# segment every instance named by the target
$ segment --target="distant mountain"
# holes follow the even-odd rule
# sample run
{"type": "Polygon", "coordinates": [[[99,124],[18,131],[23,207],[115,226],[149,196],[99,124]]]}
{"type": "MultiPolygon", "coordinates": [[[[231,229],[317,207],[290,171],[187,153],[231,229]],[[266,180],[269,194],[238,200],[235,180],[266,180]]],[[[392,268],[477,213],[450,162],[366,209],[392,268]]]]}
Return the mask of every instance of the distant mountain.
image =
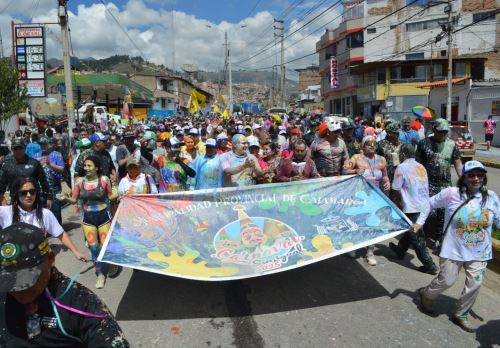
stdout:
{"type": "MultiPolygon", "coordinates": [[[[241,70],[236,71],[232,71],[232,80],[233,84],[246,83],[253,83],[270,86],[273,84],[273,78],[275,84],[279,84],[279,76],[273,75],[273,73],[269,71],[261,71],[241,70]]],[[[201,81],[212,81],[214,82],[219,81],[223,81],[224,79],[223,73],[219,72],[209,72],[201,71],[196,73],[196,78],[201,81]]],[[[298,83],[295,81],[287,79],[286,82],[287,86],[287,90],[290,92],[296,90],[298,87],[298,83]]]]}

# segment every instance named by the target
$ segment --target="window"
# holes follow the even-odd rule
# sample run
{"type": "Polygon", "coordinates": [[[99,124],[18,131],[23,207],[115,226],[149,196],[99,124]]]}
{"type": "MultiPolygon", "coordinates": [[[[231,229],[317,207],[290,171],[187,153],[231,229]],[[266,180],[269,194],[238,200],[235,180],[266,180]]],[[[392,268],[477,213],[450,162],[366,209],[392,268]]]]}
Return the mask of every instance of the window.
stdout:
{"type": "Polygon", "coordinates": [[[377,71],[377,83],[385,83],[386,81],[385,72],[385,68],[378,68],[377,71]]]}
{"type": "Polygon", "coordinates": [[[401,78],[404,79],[411,79],[415,78],[415,66],[413,66],[403,65],[401,68],[401,78]]]}
{"type": "Polygon", "coordinates": [[[348,48],[354,48],[363,47],[363,31],[360,31],[349,35],[348,38],[348,48]]]}
{"type": "Polygon", "coordinates": [[[391,70],[391,80],[397,80],[401,79],[401,67],[399,66],[395,67],[392,67],[391,70]]]}
{"type": "Polygon", "coordinates": [[[430,66],[426,65],[417,65],[415,68],[415,77],[420,81],[425,81],[429,79],[430,79],[430,66]]]}
{"type": "Polygon", "coordinates": [[[405,57],[406,60],[415,60],[424,59],[424,53],[422,52],[418,53],[414,53],[406,54],[405,57]]]}
{"type": "Polygon", "coordinates": [[[446,18],[440,18],[442,19],[437,19],[433,20],[410,23],[406,24],[406,31],[408,32],[412,32],[425,30],[429,30],[433,29],[440,28],[440,22],[446,21],[446,18]]]}
{"type": "Polygon", "coordinates": [[[466,70],[466,64],[462,62],[458,62],[454,64],[454,71],[453,76],[456,76],[461,77],[465,76],[466,70]]]}
{"type": "Polygon", "coordinates": [[[441,58],[442,57],[446,57],[447,55],[447,50],[441,50],[440,53],[441,58]]]}
{"type": "Polygon", "coordinates": [[[368,34],[372,34],[376,33],[376,28],[368,28],[367,31],[368,34]]]}
{"type": "Polygon", "coordinates": [[[440,64],[436,64],[438,65],[433,65],[433,78],[435,79],[439,79],[442,75],[443,77],[443,66],[440,64]]]}
{"type": "Polygon", "coordinates": [[[165,98],[161,98],[161,108],[166,108],[166,100],[165,98]]]}
{"type": "Polygon", "coordinates": [[[408,6],[423,6],[427,5],[430,1],[431,0],[419,0],[413,3],[414,0],[404,0],[406,1],[402,1],[402,5],[401,6],[404,4],[408,6]]]}
{"type": "Polygon", "coordinates": [[[364,3],[362,3],[347,9],[344,13],[343,18],[344,22],[346,20],[352,19],[365,17],[364,16],[364,3]]]}
{"type": "Polygon", "coordinates": [[[484,78],[485,69],[484,64],[483,62],[474,62],[476,63],[471,64],[471,76],[473,80],[483,80],[484,78]]]}
{"type": "Polygon", "coordinates": [[[486,21],[494,21],[495,19],[495,15],[497,11],[489,11],[487,12],[474,13],[473,16],[473,22],[486,21]]]}

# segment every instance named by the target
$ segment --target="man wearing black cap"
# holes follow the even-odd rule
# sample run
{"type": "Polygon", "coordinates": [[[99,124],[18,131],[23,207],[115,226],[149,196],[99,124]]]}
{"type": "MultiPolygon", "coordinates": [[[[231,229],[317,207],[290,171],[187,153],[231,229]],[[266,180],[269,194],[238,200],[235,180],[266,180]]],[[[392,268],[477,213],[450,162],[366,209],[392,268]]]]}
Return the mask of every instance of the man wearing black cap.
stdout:
{"type": "Polygon", "coordinates": [[[51,209],[53,197],[53,194],[50,188],[42,165],[36,160],[30,157],[25,154],[25,142],[21,139],[17,138],[12,141],[12,146],[13,156],[6,159],[1,169],[0,176],[0,201],[2,205],[7,205],[4,196],[7,189],[11,190],[14,180],[20,177],[32,177],[36,179],[46,199],[47,208],[51,209]]]}
{"type": "Polygon", "coordinates": [[[40,228],[24,223],[19,223],[10,226],[0,232],[0,293],[7,293],[5,308],[6,329],[8,334],[6,342],[2,342],[2,346],[15,348],[24,347],[130,347],[116,321],[108,309],[94,293],[63,275],[54,266],[55,256],[40,228]]]}

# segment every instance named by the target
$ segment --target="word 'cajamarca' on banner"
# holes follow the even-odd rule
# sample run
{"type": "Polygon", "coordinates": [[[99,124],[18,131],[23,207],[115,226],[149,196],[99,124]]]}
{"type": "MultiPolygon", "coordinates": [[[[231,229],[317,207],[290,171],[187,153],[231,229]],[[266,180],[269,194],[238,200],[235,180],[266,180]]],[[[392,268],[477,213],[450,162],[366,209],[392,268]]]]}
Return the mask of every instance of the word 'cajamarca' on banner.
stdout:
{"type": "Polygon", "coordinates": [[[112,229],[99,256],[99,260],[110,263],[183,278],[214,281],[248,278],[293,269],[388,239],[409,229],[410,223],[384,194],[359,176],[345,176],[288,183],[151,195],[124,197],[113,222],[112,229]]]}

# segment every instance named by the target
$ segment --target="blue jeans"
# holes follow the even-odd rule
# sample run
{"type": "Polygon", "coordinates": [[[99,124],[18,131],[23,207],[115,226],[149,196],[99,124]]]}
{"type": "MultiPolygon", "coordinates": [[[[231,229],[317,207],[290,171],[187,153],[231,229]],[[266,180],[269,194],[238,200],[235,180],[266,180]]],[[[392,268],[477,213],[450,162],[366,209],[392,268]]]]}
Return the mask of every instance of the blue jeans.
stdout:
{"type": "Polygon", "coordinates": [[[60,201],[56,198],[56,194],[58,194],[62,192],[61,190],[58,190],[53,192],[53,197],[51,211],[54,215],[59,223],[60,224],[62,224],[62,213],[61,215],[62,209],[62,202],[60,201]]]}

